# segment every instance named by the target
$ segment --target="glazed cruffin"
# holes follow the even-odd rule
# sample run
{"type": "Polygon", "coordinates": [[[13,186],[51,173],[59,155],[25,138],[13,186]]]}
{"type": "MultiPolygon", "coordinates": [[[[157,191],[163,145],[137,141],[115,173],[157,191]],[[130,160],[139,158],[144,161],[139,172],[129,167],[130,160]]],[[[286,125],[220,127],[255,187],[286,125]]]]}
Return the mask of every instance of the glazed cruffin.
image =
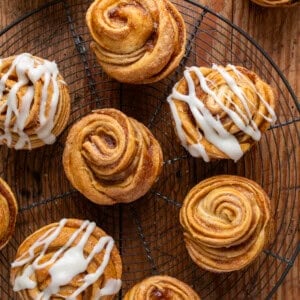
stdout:
{"type": "Polygon", "coordinates": [[[174,71],[179,64],[185,52],[186,38],[186,30],[184,21],[181,15],[173,4],[167,0],[130,0],[125,1],[121,0],[114,1],[106,0],[95,0],[91,5],[86,14],[86,21],[90,32],[94,40],[91,44],[91,48],[95,54],[100,65],[107,74],[119,81],[128,83],[139,84],[144,84],[158,81],[164,78],[174,71]]]}
{"type": "Polygon", "coordinates": [[[80,299],[84,300],[97,299],[109,300],[114,299],[114,295],[118,293],[121,287],[122,261],[114,242],[113,238],[109,236],[93,222],[76,219],[62,219],[57,223],[53,223],[45,226],[36,231],[25,239],[18,249],[15,260],[12,264],[11,273],[11,281],[14,291],[18,293],[21,299],[33,300],[40,299],[80,299]]]}
{"type": "Polygon", "coordinates": [[[201,157],[207,162],[216,159],[231,159],[237,161],[256,143],[260,140],[262,135],[276,120],[275,108],[276,98],[272,88],[255,73],[243,67],[231,65],[225,67],[213,64],[211,68],[194,66],[186,69],[182,78],[175,85],[168,99],[176,133],[182,145],[193,157],[201,157]]]}
{"type": "Polygon", "coordinates": [[[58,136],[66,126],[69,118],[70,110],[70,97],[68,88],[61,75],[55,62],[51,62],[45,59],[26,53],[23,53],[18,55],[0,59],[0,99],[1,103],[0,110],[0,144],[6,144],[9,148],[20,149],[32,149],[40,147],[47,144],[53,144],[58,136]]]}

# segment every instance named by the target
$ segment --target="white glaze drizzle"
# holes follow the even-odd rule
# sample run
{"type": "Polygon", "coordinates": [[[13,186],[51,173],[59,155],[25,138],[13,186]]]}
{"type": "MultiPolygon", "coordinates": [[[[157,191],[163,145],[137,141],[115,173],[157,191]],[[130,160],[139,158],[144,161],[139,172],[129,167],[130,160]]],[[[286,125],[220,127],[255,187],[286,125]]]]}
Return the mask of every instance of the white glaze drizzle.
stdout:
{"type": "MultiPolygon", "coordinates": [[[[172,94],[167,98],[175,124],[176,130],[181,143],[192,156],[197,157],[201,157],[208,163],[209,157],[204,147],[201,142],[203,136],[198,131],[198,142],[192,145],[188,144],[187,137],[182,125],[174,100],[186,102],[198,126],[202,130],[207,141],[208,141],[236,162],[242,157],[243,152],[236,137],[225,129],[218,116],[216,118],[197,96],[195,84],[191,76],[191,71],[198,77],[202,91],[209,95],[232,120],[235,125],[242,131],[257,141],[261,138],[261,133],[255,122],[252,119],[251,113],[249,105],[255,105],[246,96],[231,75],[222,67],[213,64],[212,69],[216,70],[223,78],[231,90],[239,99],[246,114],[236,105],[228,95],[223,95],[230,104],[234,106],[235,111],[225,105],[214,91],[209,88],[208,81],[202,73],[199,68],[194,66],[186,69],[183,73],[188,86],[188,95],[180,94],[177,89],[178,83],[173,87],[172,94]]],[[[263,115],[266,120],[270,122],[276,122],[276,117],[275,112],[257,90],[252,82],[250,86],[257,95],[267,110],[271,118],[267,116],[263,115]]],[[[232,65],[228,65],[238,77],[246,77],[232,65]]],[[[215,83],[211,82],[212,86],[215,83]]]]}
{"type": "Polygon", "coordinates": [[[118,293],[121,287],[122,283],[122,281],[118,279],[109,279],[105,284],[103,288],[98,290],[95,296],[95,298],[96,300],[102,298],[100,297],[106,296],[113,295],[118,293]]]}
{"type": "MultiPolygon", "coordinates": [[[[255,86],[252,81],[248,80],[247,80],[248,84],[252,87],[252,89],[256,91],[256,93],[261,101],[263,103],[267,110],[269,115],[271,116],[271,118],[265,115],[260,112],[259,113],[263,118],[272,124],[275,123],[275,122],[277,118],[275,112],[271,106],[263,97],[257,90],[255,86]]],[[[228,66],[231,68],[238,77],[243,77],[241,78],[247,79],[246,77],[243,73],[239,72],[235,66],[230,64],[228,66]]],[[[254,106],[254,105],[248,98],[249,103],[254,106]]]]}
{"type": "MultiPolygon", "coordinates": [[[[24,53],[16,56],[7,72],[0,78],[0,101],[3,97],[3,94],[6,88],[6,82],[11,74],[15,71],[17,75],[17,81],[8,92],[7,101],[0,106],[0,114],[6,107],[6,114],[3,131],[5,132],[0,136],[0,141],[5,140],[9,147],[12,143],[12,135],[11,130],[18,135],[18,140],[14,146],[15,149],[22,149],[26,144],[30,147],[30,140],[28,136],[24,131],[27,119],[29,115],[31,107],[34,101],[34,92],[35,86],[38,81],[42,82],[41,100],[39,108],[39,126],[34,133],[46,144],[51,144],[55,142],[55,137],[52,133],[54,126],[54,119],[59,99],[58,70],[56,63],[45,60],[40,61],[34,58],[31,54],[24,53]],[[18,108],[18,93],[20,89],[30,83],[34,86],[28,86],[26,91],[20,102],[20,106],[18,108]],[[51,83],[52,89],[52,98],[48,101],[49,95],[48,90],[51,83]],[[15,123],[13,129],[9,128],[13,118],[15,118],[15,123]],[[46,117],[46,107],[49,109],[46,117]],[[47,107],[47,102],[49,103],[47,107]]],[[[0,60],[0,67],[3,61],[0,60]]]]}
{"type": "MultiPolygon", "coordinates": [[[[84,255],[84,247],[88,241],[96,226],[95,222],[84,221],[79,229],[76,230],[68,240],[66,244],[59,249],[52,255],[51,259],[43,263],[39,263],[46,253],[49,246],[60,234],[67,221],[66,219],[62,219],[59,223],[57,227],[50,229],[33,244],[30,246],[29,250],[12,263],[12,268],[27,265],[22,274],[18,275],[15,279],[13,287],[14,291],[20,291],[26,289],[32,289],[36,287],[37,283],[29,278],[34,274],[34,271],[51,266],[48,271],[51,277],[51,281],[45,290],[39,293],[36,297],[37,300],[46,300],[50,299],[52,295],[58,295],[61,286],[67,285],[77,275],[86,271],[94,256],[104,250],[104,254],[102,263],[97,269],[95,273],[88,274],[83,277],[81,286],[74,291],[69,297],[64,298],[68,300],[73,300],[102,276],[109,262],[111,252],[114,246],[114,240],[109,236],[101,237],[86,259],[84,255]],[[71,245],[82,232],[82,235],[79,242],[74,246],[71,245]],[[39,247],[43,247],[40,253],[35,259],[35,251],[39,247]]],[[[102,288],[96,291],[95,300],[107,295],[114,295],[120,290],[122,282],[118,279],[108,279],[102,288]]]]}

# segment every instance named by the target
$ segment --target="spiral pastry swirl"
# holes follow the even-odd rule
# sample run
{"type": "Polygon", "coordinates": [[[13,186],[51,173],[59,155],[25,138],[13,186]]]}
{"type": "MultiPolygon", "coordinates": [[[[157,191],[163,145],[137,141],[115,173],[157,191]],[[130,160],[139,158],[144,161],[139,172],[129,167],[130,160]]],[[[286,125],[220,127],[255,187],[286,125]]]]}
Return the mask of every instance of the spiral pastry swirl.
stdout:
{"type": "Polygon", "coordinates": [[[8,242],[12,235],[14,231],[16,220],[18,210],[18,206],[15,197],[8,184],[0,177],[0,249],[2,249],[8,242]]]}
{"type": "Polygon", "coordinates": [[[174,5],[167,0],[99,0],[95,0],[88,10],[86,17],[86,21],[94,41],[91,43],[91,47],[104,71],[112,77],[122,82],[133,83],[149,83],[158,81],[170,74],[178,65],[184,54],[185,49],[186,33],[185,24],[182,17],[174,5]]]}
{"type": "Polygon", "coordinates": [[[298,0],[250,0],[253,2],[259,5],[267,7],[292,7],[300,4],[300,1],[298,0]]]}
{"type": "Polygon", "coordinates": [[[98,299],[114,299],[114,295],[118,292],[121,287],[122,262],[118,251],[114,244],[114,240],[92,222],[75,219],[63,219],[58,223],[54,223],[41,228],[28,237],[24,241],[17,250],[16,259],[12,264],[11,275],[11,281],[14,291],[17,292],[22,299],[41,299],[45,300],[52,299],[79,299],[83,300],[98,299]]]}
{"type": "Polygon", "coordinates": [[[0,144],[6,144],[8,147],[18,149],[31,149],[54,143],[57,136],[62,132],[66,125],[69,117],[70,109],[70,98],[67,86],[59,72],[56,64],[47,60],[33,56],[27,52],[19,55],[6,58],[0,60],[0,144]]]}
{"type": "Polygon", "coordinates": [[[173,277],[161,275],[162,276],[153,276],[145,279],[137,284],[128,291],[125,296],[123,300],[186,300],[200,300],[200,298],[193,289],[186,284],[173,277]]]}
{"type": "Polygon", "coordinates": [[[69,133],[63,155],[63,163],[66,174],[72,185],[93,202],[100,204],[109,205],[119,202],[131,202],[141,197],[147,192],[158,177],[160,173],[162,165],[162,151],[158,142],[151,133],[145,126],[134,119],[128,117],[120,111],[113,109],[101,109],[95,111],[82,119],[73,126],[69,133]]]}
{"type": "Polygon", "coordinates": [[[184,237],[187,249],[193,261],[201,267],[213,272],[228,272],[241,269],[246,266],[254,260],[268,243],[270,235],[270,201],[267,195],[259,185],[251,180],[243,177],[228,175],[222,175],[209,178],[196,185],[188,194],[185,199],[180,212],[180,221],[184,231],[184,237]]]}
{"type": "Polygon", "coordinates": [[[192,156],[201,157],[206,161],[213,159],[228,159],[239,160],[248,149],[255,143],[260,140],[262,133],[266,131],[276,119],[274,110],[275,100],[272,88],[258,77],[255,73],[242,67],[237,67],[230,65],[224,67],[213,64],[212,68],[192,67],[184,71],[184,77],[175,85],[171,94],[168,99],[177,134],[182,144],[192,156]]]}

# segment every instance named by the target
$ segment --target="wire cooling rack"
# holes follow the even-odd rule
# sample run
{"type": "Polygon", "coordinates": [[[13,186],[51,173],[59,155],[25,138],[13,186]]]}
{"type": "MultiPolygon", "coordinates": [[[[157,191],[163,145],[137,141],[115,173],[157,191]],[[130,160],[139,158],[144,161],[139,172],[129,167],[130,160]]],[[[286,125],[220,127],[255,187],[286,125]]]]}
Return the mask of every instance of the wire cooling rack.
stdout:
{"type": "Polygon", "coordinates": [[[85,24],[85,13],[91,1],[53,1],[24,15],[0,32],[0,56],[4,57],[23,52],[28,52],[57,62],[64,77],[70,88],[72,100],[72,111],[68,126],[55,144],[31,151],[16,151],[1,147],[1,176],[8,181],[16,194],[20,207],[15,234],[8,246],[0,252],[0,299],[16,299],[9,283],[10,264],[20,243],[31,233],[42,226],[60,220],[63,216],[94,220],[97,224],[114,237],[123,259],[123,288],[119,295],[120,299],[133,284],[147,276],[155,274],[167,274],[178,278],[193,286],[203,299],[269,299],[275,292],[292,266],[299,251],[297,232],[299,224],[298,198],[299,192],[299,145],[300,105],[290,85],[273,61],[255,41],[231,22],[195,1],[174,1],[184,18],[187,26],[188,38],[185,57],[175,73],[159,83],[143,86],[132,86],[118,83],[103,73],[89,47],[91,39],[85,24]],[[176,141],[168,108],[165,100],[175,82],[181,77],[185,66],[209,66],[213,63],[242,65],[253,70],[274,87],[278,95],[277,111],[278,121],[263,137],[261,141],[236,164],[230,161],[216,161],[209,163],[191,158],[176,141]],[[147,195],[132,204],[109,207],[98,206],[88,201],[70,186],[64,174],[61,159],[67,132],[74,122],[94,109],[104,107],[116,107],[141,121],[149,127],[162,145],[164,156],[163,172],[159,180],[147,195]],[[242,175],[255,180],[265,189],[271,199],[275,223],[274,237],[270,245],[253,264],[238,272],[218,275],[201,270],[190,259],[185,248],[178,216],[183,199],[190,188],[204,178],[223,173],[242,175]]]}

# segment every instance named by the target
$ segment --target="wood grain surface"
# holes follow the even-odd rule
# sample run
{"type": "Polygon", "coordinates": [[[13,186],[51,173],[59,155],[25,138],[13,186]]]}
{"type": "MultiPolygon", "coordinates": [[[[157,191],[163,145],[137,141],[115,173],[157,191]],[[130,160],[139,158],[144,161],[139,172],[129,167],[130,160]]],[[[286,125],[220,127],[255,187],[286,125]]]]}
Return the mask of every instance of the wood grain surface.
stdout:
{"type": "MultiPolygon", "coordinates": [[[[299,48],[300,36],[300,7],[289,9],[270,9],[258,7],[247,0],[240,0],[236,1],[232,0],[202,0],[201,3],[205,4],[224,16],[249,33],[272,58],[282,71],[298,97],[300,94],[300,52],[299,48]]],[[[33,0],[29,1],[17,0],[0,0],[0,30],[25,13],[38,7],[48,0],[33,0]]],[[[291,300],[300,298],[300,260],[298,256],[295,262],[294,266],[287,275],[284,281],[275,294],[274,299],[291,300]]],[[[300,211],[299,200],[299,180],[294,184],[298,186],[296,192],[298,199],[296,210],[300,211]]],[[[293,166],[300,171],[300,165],[293,166]]],[[[296,111],[294,107],[291,111],[296,111]]],[[[297,238],[299,242],[299,234],[297,238]]]]}

